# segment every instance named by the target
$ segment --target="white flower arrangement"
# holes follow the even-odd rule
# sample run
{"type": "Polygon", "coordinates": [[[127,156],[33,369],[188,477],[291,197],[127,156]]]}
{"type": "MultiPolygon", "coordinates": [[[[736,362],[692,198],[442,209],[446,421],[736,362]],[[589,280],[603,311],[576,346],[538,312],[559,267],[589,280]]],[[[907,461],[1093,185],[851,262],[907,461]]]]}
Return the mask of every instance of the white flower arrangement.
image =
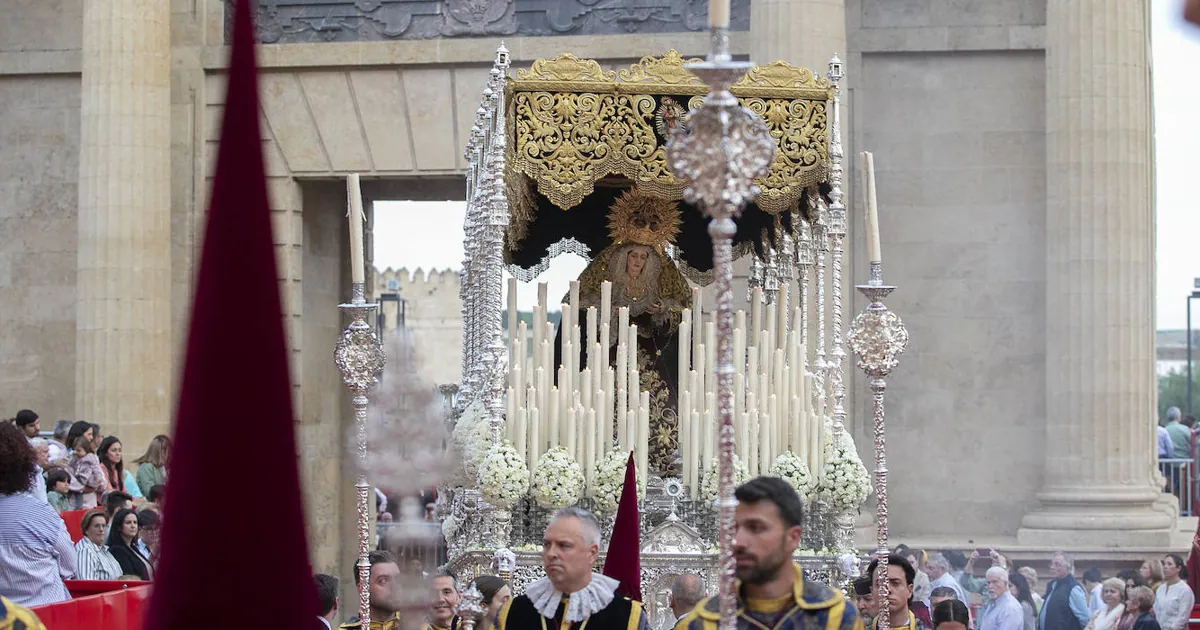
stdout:
{"type": "Polygon", "coordinates": [[[836,512],[857,511],[871,490],[870,476],[858,455],[852,439],[844,432],[827,449],[823,475],[819,482],[818,495],[836,512]]]}
{"type": "Polygon", "coordinates": [[[489,421],[483,404],[480,400],[476,400],[466,408],[456,423],[453,433],[453,442],[461,454],[462,463],[465,480],[474,480],[478,475],[479,466],[482,461],[489,453],[492,447],[489,421]]]}
{"type": "MultiPolygon", "coordinates": [[[[616,512],[623,488],[628,457],[628,453],[618,450],[611,451],[597,464],[591,488],[591,492],[596,504],[596,511],[601,514],[612,514],[616,512]]],[[[637,486],[637,495],[640,501],[644,496],[644,489],[641,475],[635,475],[637,486]]]]}
{"type": "Polygon", "coordinates": [[[567,452],[563,447],[557,446],[544,453],[536,463],[531,480],[532,496],[538,506],[548,509],[561,509],[575,504],[581,497],[585,482],[581,467],[567,452]]]}
{"type": "Polygon", "coordinates": [[[787,451],[776,457],[774,464],[769,470],[770,475],[781,478],[795,489],[803,501],[807,503],[812,501],[817,484],[805,462],[792,451],[787,451]]]}
{"type": "MultiPolygon", "coordinates": [[[[718,459],[714,457],[702,478],[700,486],[700,497],[705,503],[712,504],[718,497],[719,492],[718,473],[718,459]]],[[[748,470],[746,464],[735,453],[732,457],[733,465],[733,482],[735,486],[740,485],[748,479],[748,470]]]]}
{"type": "Polygon", "coordinates": [[[528,492],[530,477],[528,469],[523,458],[510,443],[506,441],[485,456],[478,466],[478,482],[485,501],[501,508],[511,508],[528,492]]]}
{"type": "Polygon", "coordinates": [[[448,515],[443,519],[441,528],[443,536],[446,540],[451,540],[457,531],[458,527],[457,521],[453,515],[448,515]]]}

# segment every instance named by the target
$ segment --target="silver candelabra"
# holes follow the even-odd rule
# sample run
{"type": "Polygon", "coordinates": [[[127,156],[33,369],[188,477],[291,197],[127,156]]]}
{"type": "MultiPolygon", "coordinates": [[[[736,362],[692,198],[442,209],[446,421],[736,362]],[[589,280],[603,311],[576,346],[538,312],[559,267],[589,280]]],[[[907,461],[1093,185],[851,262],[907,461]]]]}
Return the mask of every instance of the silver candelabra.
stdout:
{"type": "MultiPolygon", "coordinates": [[[[878,601],[886,604],[888,595],[888,530],[887,477],[884,408],[885,378],[898,364],[898,357],[907,346],[909,335],[898,315],[888,309],[883,301],[896,287],[882,283],[882,262],[870,261],[868,283],[855,287],[870,301],[864,311],[855,317],[847,333],[847,339],[852,352],[858,357],[857,365],[869,378],[873,404],[876,489],[877,503],[877,543],[876,556],[878,560],[877,579],[878,601]]],[[[893,625],[890,619],[885,628],[893,625]]]]}
{"type": "Polygon", "coordinates": [[[335,362],[342,375],[344,385],[350,390],[355,417],[358,465],[359,471],[355,485],[357,504],[357,519],[359,550],[357,565],[359,594],[359,615],[365,625],[370,621],[370,599],[369,588],[370,566],[368,558],[369,548],[369,501],[370,487],[366,480],[367,456],[367,430],[366,423],[369,391],[378,383],[378,375],[382,372],[386,358],[381,342],[368,319],[379,305],[365,303],[365,283],[353,283],[351,301],[338,307],[350,317],[350,322],[339,339],[335,351],[335,362]]]}
{"type": "Polygon", "coordinates": [[[736,232],[735,219],[745,204],[759,195],[753,180],[766,172],[775,156],[775,143],[763,122],[749,109],[742,107],[729,88],[753,66],[747,62],[734,62],[729,52],[727,26],[714,26],[710,29],[711,51],[707,61],[688,64],[687,68],[709,86],[710,91],[700,107],[691,111],[688,127],[676,131],[668,143],[668,150],[671,167],[677,175],[689,182],[684,194],[688,200],[701,206],[710,219],[709,232],[713,242],[713,257],[716,292],[717,363],[716,369],[719,446],[718,456],[720,577],[719,592],[721,630],[735,630],[737,605],[734,584],[733,532],[734,528],[733,457],[736,445],[733,425],[732,278],[732,240],[736,232]]]}

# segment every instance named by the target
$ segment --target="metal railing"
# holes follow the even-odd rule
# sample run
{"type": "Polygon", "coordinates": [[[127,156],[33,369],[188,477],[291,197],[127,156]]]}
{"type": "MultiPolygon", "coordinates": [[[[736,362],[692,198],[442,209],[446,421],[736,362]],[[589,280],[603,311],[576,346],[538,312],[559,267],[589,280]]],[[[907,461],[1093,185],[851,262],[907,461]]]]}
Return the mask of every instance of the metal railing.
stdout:
{"type": "Polygon", "coordinates": [[[1193,516],[1197,489],[1200,488],[1200,480],[1196,476],[1197,468],[1195,460],[1186,458],[1159,458],[1159,468],[1166,480],[1165,490],[1179,498],[1180,516],[1193,516]]]}

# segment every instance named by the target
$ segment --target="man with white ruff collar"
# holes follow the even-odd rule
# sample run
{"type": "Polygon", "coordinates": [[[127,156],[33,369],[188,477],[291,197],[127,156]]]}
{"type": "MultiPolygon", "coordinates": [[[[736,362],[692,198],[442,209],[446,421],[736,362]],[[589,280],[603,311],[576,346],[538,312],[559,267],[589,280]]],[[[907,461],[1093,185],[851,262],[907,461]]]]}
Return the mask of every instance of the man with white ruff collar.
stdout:
{"type": "Polygon", "coordinates": [[[544,534],[543,563],[547,576],[530,584],[523,595],[509,599],[498,615],[498,630],[585,630],[650,630],[640,602],[614,595],[619,581],[592,571],[599,554],[600,528],[594,516],[585,510],[568,507],[555,514],[544,534]]]}

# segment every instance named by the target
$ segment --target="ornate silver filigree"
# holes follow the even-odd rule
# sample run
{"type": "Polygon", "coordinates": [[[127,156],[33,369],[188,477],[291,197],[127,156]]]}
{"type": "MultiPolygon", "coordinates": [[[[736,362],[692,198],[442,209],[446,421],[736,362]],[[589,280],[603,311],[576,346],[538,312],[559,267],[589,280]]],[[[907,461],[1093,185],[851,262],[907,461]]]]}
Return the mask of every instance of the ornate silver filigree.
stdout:
{"type": "Polygon", "coordinates": [[[709,233],[713,241],[714,274],[716,285],[716,322],[717,334],[716,389],[718,430],[719,528],[720,569],[719,596],[722,630],[735,630],[737,605],[734,584],[733,523],[733,455],[736,448],[733,424],[732,261],[732,240],[737,230],[733,218],[739,215],[743,206],[759,195],[754,179],[766,172],[775,156],[776,146],[764,122],[748,109],[741,106],[729,89],[732,83],[748,71],[752,64],[732,61],[728,49],[728,28],[719,26],[710,29],[712,48],[707,62],[688,64],[687,68],[709,86],[710,91],[699,108],[690,112],[688,127],[676,130],[668,144],[669,161],[676,175],[688,181],[684,194],[686,199],[701,206],[710,219],[709,233]]]}
{"type": "Polygon", "coordinates": [[[342,375],[343,383],[353,394],[351,401],[354,409],[359,473],[355,484],[356,498],[356,519],[358,538],[358,560],[356,566],[359,577],[359,612],[362,618],[369,618],[369,579],[370,565],[367,557],[370,544],[369,498],[370,488],[365,477],[367,462],[367,421],[368,393],[377,383],[386,360],[386,355],[372,325],[367,320],[379,305],[365,302],[365,288],[363,283],[352,283],[351,302],[339,305],[339,309],[348,314],[351,321],[340,337],[335,348],[334,361],[342,375]]]}
{"type": "Polygon", "coordinates": [[[869,383],[872,394],[877,510],[877,543],[876,556],[879,560],[879,596],[886,600],[888,589],[886,576],[888,548],[888,507],[884,396],[886,388],[885,376],[898,365],[898,356],[907,346],[909,334],[898,316],[887,309],[882,300],[897,287],[883,284],[881,263],[872,261],[870,265],[868,284],[856,287],[870,302],[864,311],[855,318],[847,334],[850,348],[858,358],[857,364],[870,378],[869,383]]]}

